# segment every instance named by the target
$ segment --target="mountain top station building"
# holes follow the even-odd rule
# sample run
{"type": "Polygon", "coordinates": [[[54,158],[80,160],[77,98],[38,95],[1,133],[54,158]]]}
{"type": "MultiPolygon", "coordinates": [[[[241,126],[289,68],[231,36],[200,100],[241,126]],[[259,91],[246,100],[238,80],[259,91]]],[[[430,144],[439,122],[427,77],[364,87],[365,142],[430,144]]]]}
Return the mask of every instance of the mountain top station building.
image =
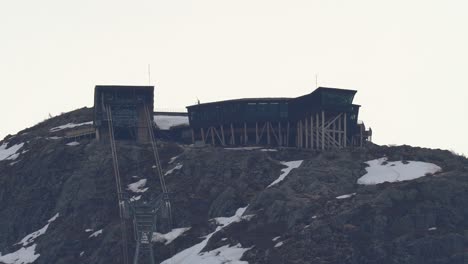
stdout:
{"type": "Polygon", "coordinates": [[[141,142],[150,142],[150,136],[149,132],[153,125],[147,120],[153,120],[154,96],[154,86],[129,86],[107,85],[98,85],[95,87],[94,102],[94,124],[97,141],[109,138],[109,123],[113,127],[115,140],[131,140],[141,142]]]}
{"type": "Polygon", "coordinates": [[[248,145],[265,145],[283,147],[293,147],[322,150],[352,146],[362,146],[372,135],[372,131],[365,128],[364,123],[358,123],[359,105],[353,104],[353,100],[357,91],[353,90],[320,87],[311,93],[297,98],[258,98],[230,100],[192,105],[187,107],[193,143],[198,142],[208,144],[225,146],[248,145]]]}

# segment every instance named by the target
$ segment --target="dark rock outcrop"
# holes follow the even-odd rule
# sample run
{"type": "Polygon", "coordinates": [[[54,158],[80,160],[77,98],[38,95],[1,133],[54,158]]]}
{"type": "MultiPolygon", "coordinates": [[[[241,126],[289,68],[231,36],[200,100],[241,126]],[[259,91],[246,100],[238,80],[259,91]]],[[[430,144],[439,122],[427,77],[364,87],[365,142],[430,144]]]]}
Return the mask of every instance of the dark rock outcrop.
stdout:
{"type": "MultiPolygon", "coordinates": [[[[208,251],[227,245],[239,245],[249,249],[242,258],[252,264],[306,263],[349,264],[379,263],[384,264],[409,263],[413,264],[468,263],[468,161],[447,151],[402,146],[392,147],[371,145],[364,149],[322,152],[324,153],[287,149],[271,152],[256,150],[228,150],[221,148],[195,148],[165,141],[159,143],[164,171],[180,166],[166,176],[167,186],[171,192],[175,227],[192,227],[184,235],[179,237],[169,246],[159,243],[155,244],[157,262],[165,260],[174,252],[178,252],[199,242],[217,227],[210,219],[235,215],[236,209],[248,206],[245,219],[224,228],[212,236],[203,251],[208,251]],[[443,172],[411,181],[364,186],[355,183],[365,172],[365,161],[386,156],[391,160],[415,160],[435,163],[443,168],[443,172]],[[271,187],[267,188],[280,174],[284,166],[279,161],[305,160],[300,167],[291,171],[285,180],[271,187]],[[343,194],[355,194],[347,199],[335,199],[343,194]]],[[[4,255],[22,248],[17,243],[25,236],[45,226],[50,218],[59,213],[59,217],[50,223],[46,232],[34,240],[39,257],[34,263],[122,263],[121,258],[118,210],[110,149],[106,143],[82,138],[77,146],[68,146],[62,131],[51,133],[50,128],[73,122],[84,122],[92,120],[92,109],[81,109],[49,120],[5,139],[9,145],[25,143],[17,160],[0,160],[0,251],[4,255]],[[97,230],[102,230],[102,235],[90,236],[97,230]]],[[[141,199],[148,199],[160,193],[159,183],[152,168],[154,164],[150,146],[119,142],[118,149],[121,173],[124,186],[141,179],[147,179],[148,190],[141,199]]]]}

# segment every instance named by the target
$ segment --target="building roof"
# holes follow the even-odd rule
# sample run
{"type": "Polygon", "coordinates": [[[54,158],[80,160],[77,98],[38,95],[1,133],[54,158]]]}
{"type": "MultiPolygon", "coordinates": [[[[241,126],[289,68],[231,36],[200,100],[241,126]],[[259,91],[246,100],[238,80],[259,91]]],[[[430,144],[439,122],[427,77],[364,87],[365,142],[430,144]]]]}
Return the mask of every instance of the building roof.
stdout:
{"type": "Polygon", "coordinates": [[[273,102],[288,101],[294,98],[279,97],[277,98],[269,97],[271,98],[266,97],[268,98],[248,98],[234,99],[219,101],[210,102],[206,103],[202,103],[189,106],[186,107],[189,108],[200,106],[204,106],[220,104],[228,103],[245,102],[259,103],[264,102],[273,102]]]}
{"type": "MultiPolygon", "coordinates": [[[[220,104],[228,103],[243,102],[254,102],[258,103],[265,102],[274,102],[287,101],[291,100],[296,99],[296,98],[282,97],[275,98],[267,97],[265,98],[248,98],[234,99],[219,101],[204,103],[188,106],[187,107],[188,109],[194,107],[200,106],[204,106],[220,104]]],[[[308,94],[298,97],[296,97],[299,98],[313,94],[320,93],[326,91],[333,91],[346,92],[355,94],[358,91],[354,90],[337,88],[323,87],[319,87],[312,92],[313,93],[308,94]]]]}
{"type": "Polygon", "coordinates": [[[113,90],[143,90],[154,91],[154,86],[143,86],[125,85],[96,85],[95,88],[96,91],[113,90]]]}

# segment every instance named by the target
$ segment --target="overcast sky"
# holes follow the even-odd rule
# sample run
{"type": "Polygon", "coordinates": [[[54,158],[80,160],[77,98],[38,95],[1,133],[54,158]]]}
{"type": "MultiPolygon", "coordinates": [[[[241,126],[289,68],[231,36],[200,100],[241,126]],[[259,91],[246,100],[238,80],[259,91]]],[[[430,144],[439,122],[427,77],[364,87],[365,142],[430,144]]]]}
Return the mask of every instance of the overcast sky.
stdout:
{"type": "Polygon", "coordinates": [[[93,104],[93,89],[96,84],[148,84],[148,64],[151,64],[151,84],[156,86],[156,108],[179,109],[195,103],[198,97],[202,102],[245,97],[295,97],[311,92],[315,87],[315,75],[318,74],[318,86],[358,89],[355,102],[362,105],[360,117],[374,132],[374,141],[380,144],[402,144],[449,149],[468,154],[468,29],[468,0],[395,0],[389,1],[367,0],[329,0],[279,1],[269,0],[123,1],[83,0],[77,1],[55,0],[27,1],[18,0],[0,2],[0,69],[1,101],[0,138],[42,121],[50,114],[54,115],[93,104]]]}

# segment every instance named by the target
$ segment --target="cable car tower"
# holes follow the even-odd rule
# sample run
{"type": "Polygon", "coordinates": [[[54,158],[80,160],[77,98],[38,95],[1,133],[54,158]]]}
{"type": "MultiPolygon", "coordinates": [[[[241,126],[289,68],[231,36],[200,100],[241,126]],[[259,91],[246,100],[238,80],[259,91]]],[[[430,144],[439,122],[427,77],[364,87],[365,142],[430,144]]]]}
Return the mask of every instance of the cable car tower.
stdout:
{"type": "Polygon", "coordinates": [[[154,86],[96,86],[95,93],[95,105],[94,109],[95,115],[94,125],[96,129],[96,139],[101,140],[108,138],[111,149],[115,182],[117,191],[119,210],[122,245],[122,256],[124,264],[130,264],[128,249],[129,239],[127,224],[131,221],[136,245],[132,264],[154,264],[154,255],[152,243],[152,237],[157,228],[157,224],[166,222],[168,228],[172,230],[172,210],[168,191],[165,182],[153,128],[152,117],[154,86]],[[148,201],[131,201],[130,197],[123,191],[116,144],[116,140],[124,140],[145,143],[150,143],[154,159],[153,168],[155,176],[160,182],[162,193],[158,196],[148,201]]]}

